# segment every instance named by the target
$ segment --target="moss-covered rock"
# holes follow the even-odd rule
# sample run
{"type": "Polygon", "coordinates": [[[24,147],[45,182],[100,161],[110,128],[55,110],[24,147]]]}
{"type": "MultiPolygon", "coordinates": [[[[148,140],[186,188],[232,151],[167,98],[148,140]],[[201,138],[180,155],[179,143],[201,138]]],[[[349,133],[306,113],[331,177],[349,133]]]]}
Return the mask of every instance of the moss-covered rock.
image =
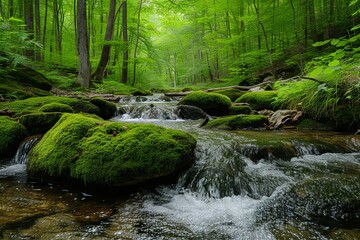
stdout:
{"type": "Polygon", "coordinates": [[[42,112],[62,112],[73,113],[74,111],[70,106],[65,104],[59,103],[48,103],[50,104],[45,104],[41,107],[40,107],[39,111],[42,112]]]}
{"type": "Polygon", "coordinates": [[[81,181],[87,184],[95,184],[111,186],[121,186],[143,182],[147,180],[169,175],[183,168],[193,160],[194,149],[197,141],[189,134],[176,130],[172,130],[157,126],[142,124],[129,124],[105,121],[78,114],[64,114],[54,127],[50,130],[34,148],[30,156],[28,168],[29,175],[36,178],[60,178],[65,180],[74,179],[81,181]]]}
{"type": "Polygon", "coordinates": [[[237,99],[245,93],[247,92],[236,89],[225,89],[227,90],[223,90],[213,91],[213,93],[218,93],[226,96],[230,98],[232,102],[235,102],[236,98],[237,99]]]}
{"type": "Polygon", "coordinates": [[[246,114],[250,114],[252,110],[251,107],[244,105],[242,106],[232,106],[230,109],[230,110],[229,114],[232,115],[246,114]]]}
{"type": "Polygon", "coordinates": [[[217,93],[209,93],[198,91],[197,92],[193,92],[184,97],[180,102],[179,105],[190,105],[198,107],[210,115],[218,116],[222,116],[228,114],[231,106],[231,101],[227,96],[217,93]]]}
{"type": "Polygon", "coordinates": [[[88,101],[78,99],[74,98],[63,97],[53,96],[48,96],[46,97],[37,97],[5,103],[0,103],[0,109],[9,109],[12,111],[16,112],[16,116],[20,116],[26,114],[34,112],[38,112],[41,107],[46,104],[55,103],[59,103],[64,104],[69,106],[76,112],[81,112],[99,115],[100,111],[98,107],[88,101]]]}
{"type": "Polygon", "coordinates": [[[117,110],[117,108],[115,104],[103,99],[99,98],[94,98],[90,100],[91,103],[98,107],[100,111],[99,116],[103,118],[104,119],[108,119],[114,116],[117,110]]]}
{"type": "Polygon", "coordinates": [[[211,120],[203,127],[208,128],[214,129],[212,128],[227,130],[245,129],[248,128],[261,128],[265,127],[266,124],[268,124],[268,119],[266,116],[262,115],[239,115],[223,117],[211,120]]]}
{"type": "Polygon", "coordinates": [[[0,116],[0,160],[10,156],[15,153],[16,150],[22,139],[29,135],[28,134],[25,127],[19,123],[16,122],[7,117],[0,116]]]}
{"type": "Polygon", "coordinates": [[[133,91],[132,94],[134,96],[148,96],[153,94],[149,91],[147,90],[138,90],[140,89],[133,91]]]}
{"type": "Polygon", "coordinates": [[[43,113],[34,113],[22,115],[19,119],[19,122],[26,127],[30,135],[34,135],[41,134],[45,133],[53,127],[63,114],[59,112],[45,112],[43,113]]]}
{"type": "Polygon", "coordinates": [[[271,105],[277,95],[277,91],[262,91],[258,92],[248,92],[243,95],[234,102],[239,103],[249,103],[252,109],[257,110],[269,109],[273,109],[275,108],[271,105]]]}

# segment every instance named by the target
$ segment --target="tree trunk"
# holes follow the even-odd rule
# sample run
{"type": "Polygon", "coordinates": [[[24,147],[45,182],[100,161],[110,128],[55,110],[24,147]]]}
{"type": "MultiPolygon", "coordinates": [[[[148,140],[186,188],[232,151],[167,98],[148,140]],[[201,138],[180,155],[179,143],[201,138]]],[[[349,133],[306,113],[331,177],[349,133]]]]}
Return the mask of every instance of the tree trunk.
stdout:
{"type": "Polygon", "coordinates": [[[128,70],[129,52],[129,48],[127,28],[127,0],[123,0],[122,13],[122,26],[123,36],[123,40],[125,47],[123,52],[123,56],[122,75],[121,82],[123,83],[127,83],[128,75],[128,70]]]}
{"type": "Polygon", "coordinates": [[[137,23],[136,36],[136,40],[135,45],[133,59],[134,57],[133,74],[133,79],[132,86],[134,86],[136,79],[136,75],[137,57],[137,52],[139,43],[140,27],[140,17],[142,5],[142,0],[140,0],[138,12],[137,17],[137,23]]]}
{"type": "Polygon", "coordinates": [[[107,24],[105,36],[105,42],[103,47],[100,61],[98,64],[96,71],[92,74],[92,78],[97,81],[101,82],[105,75],[107,65],[108,65],[110,59],[110,55],[111,45],[107,42],[112,40],[114,31],[115,15],[116,4],[116,0],[110,0],[109,9],[108,21],[107,24]]]}
{"type": "MultiPolygon", "coordinates": [[[[29,36],[29,39],[34,39],[34,21],[33,4],[33,0],[25,0],[24,3],[24,17],[25,29],[27,32],[29,36]]],[[[35,59],[34,51],[33,47],[32,49],[26,49],[25,51],[25,55],[29,58],[33,60],[35,59]]]]}
{"type": "Polygon", "coordinates": [[[13,0],[8,0],[8,18],[10,18],[14,16],[14,11],[13,0]]]}
{"type": "Polygon", "coordinates": [[[177,86],[177,55],[178,54],[174,53],[174,74],[173,83],[173,87],[176,88],[177,86]]]}
{"type": "Polygon", "coordinates": [[[77,36],[77,40],[79,60],[80,65],[77,80],[80,85],[88,89],[90,85],[90,69],[89,46],[88,31],[87,27],[86,0],[77,0],[77,27],[78,31],[77,36]]]}
{"type": "Polygon", "coordinates": [[[273,68],[273,64],[271,50],[269,47],[268,38],[266,33],[265,28],[262,22],[261,23],[260,15],[259,11],[256,5],[255,0],[253,0],[253,4],[255,9],[258,21],[258,23],[260,26],[262,30],[264,37],[266,48],[269,56],[269,60],[271,68],[271,71],[274,77],[275,77],[275,72],[273,68]]]}
{"type": "MultiPolygon", "coordinates": [[[[35,0],[35,30],[36,40],[39,44],[41,41],[41,34],[40,17],[40,2],[39,0],[35,0]]],[[[35,54],[35,58],[37,61],[41,61],[41,54],[40,49],[36,49],[35,54]]]]}

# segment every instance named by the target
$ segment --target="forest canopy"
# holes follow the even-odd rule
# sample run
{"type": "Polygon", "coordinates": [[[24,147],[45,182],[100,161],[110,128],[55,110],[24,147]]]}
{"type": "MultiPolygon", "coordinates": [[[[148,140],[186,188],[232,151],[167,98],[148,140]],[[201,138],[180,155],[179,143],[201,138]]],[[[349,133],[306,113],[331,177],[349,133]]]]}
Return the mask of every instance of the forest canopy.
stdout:
{"type": "Polygon", "coordinates": [[[186,86],[204,84],[212,84],[220,82],[253,84],[260,80],[255,77],[268,72],[276,76],[285,68],[294,73],[306,72],[306,62],[317,56],[331,53],[334,48],[358,47],[359,15],[359,0],[306,0],[302,1],[286,0],[214,0],[210,1],[170,0],[137,0],[133,1],[97,0],[60,1],[56,0],[0,0],[0,51],[8,53],[14,63],[30,61],[30,65],[39,66],[48,70],[63,71],[77,75],[78,81],[87,88],[90,82],[101,83],[104,77],[141,88],[186,86]],[[345,43],[344,38],[350,39],[350,44],[345,43]],[[84,84],[84,79],[89,82],[84,84]]]}

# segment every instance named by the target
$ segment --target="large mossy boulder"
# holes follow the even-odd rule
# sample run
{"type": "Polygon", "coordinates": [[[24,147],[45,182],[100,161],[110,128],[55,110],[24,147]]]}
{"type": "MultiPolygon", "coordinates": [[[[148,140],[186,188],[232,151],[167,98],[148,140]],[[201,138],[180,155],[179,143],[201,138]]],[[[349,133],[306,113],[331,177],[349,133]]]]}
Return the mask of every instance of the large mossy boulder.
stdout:
{"type": "Polygon", "coordinates": [[[267,123],[268,125],[268,119],[266,116],[262,115],[243,115],[241,114],[239,115],[222,117],[215,119],[209,121],[204,127],[205,128],[212,129],[233,130],[243,129],[254,128],[264,128],[267,123]]]}
{"type": "Polygon", "coordinates": [[[227,115],[231,106],[231,102],[230,98],[224,95],[217,93],[210,93],[198,91],[197,92],[193,92],[184,97],[179,103],[179,105],[190,105],[195,106],[201,109],[210,115],[216,116],[220,116],[227,115]]]}
{"type": "Polygon", "coordinates": [[[7,117],[1,116],[0,117],[0,160],[13,155],[17,149],[18,146],[22,140],[23,139],[28,136],[28,134],[25,127],[19,123],[7,117]]]}
{"type": "Polygon", "coordinates": [[[29,97],[40,96],[44,96],[53,95],[49,92],[52,88],[52,86],[48,80],[44,75],[37,71],[31,68],[21,64],[13,65],[13,58],[4,52],[0,52],[0,68],[1,72],[0,91],[0,95],[7,99],[24,99],[29,97]]]}
{"type": "Polygon", "coordinates": [[[261,91],[257,92],[248,92],[243,95],[234,102],[239,103],[246,103],[250,104],[251,108],[255,110],[274,109],[274,107],[272,104],[274,100],[277,96],[277,91],[261,91]]]}
{"type": "Polygon", "coordinates": [[[189,165],[194,159],[194,149],[197,141],[189,134],[176,130],[172,130],[157,126],[144,124],[129,124],[114,122],[108,122],[100,119],[78,114],[64,114],[52,129],[48,131],[31,152],[28,167],[28,172],[30,177],[38,179],[76,180],[90,185],[121,186],[136,184],[149,180],[170,175],[189,165]]]}
{"type": "Polygon", "coordinates": [[[70,106],[62,103],[56,103],[57,102],[53,103],[45,104],[38,110],[41,112],[60,112],[73,113],[74,111],[70,106]]]}

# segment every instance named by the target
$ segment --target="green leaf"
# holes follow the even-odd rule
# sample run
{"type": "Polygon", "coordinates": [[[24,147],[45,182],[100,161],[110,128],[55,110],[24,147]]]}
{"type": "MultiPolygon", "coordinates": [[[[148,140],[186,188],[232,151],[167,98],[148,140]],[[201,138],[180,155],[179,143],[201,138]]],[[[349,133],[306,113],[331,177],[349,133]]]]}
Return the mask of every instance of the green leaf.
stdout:
{"type": "Polygon", "coordinates": [[[351,27],[351,31],[354,31],[360,29],[360,24],[358,25],[357,25],[352,28],[351,27]]]}
{"type": "Polygon", "coordinates": [[[331,40],[331,45],[336,45],[341,41],[338,39],[335,39],[331,40]]]}
{"type": "Polygon", "coordinates": [[[337,47],[342,47],[348,44],[350,42],[343,40],[339,42],[336,46],[337,47]]]}
{"type": "Polygon", "coordinates": [[[340,65],[340,61],[336,59],[337,60],[334,60],[327,65],[330,67],[335,67],[340,65]]]}
{"type": "Polygon", "coordinates": [[[332,40],[326,40],[324,41],[320,41],[313,44],[312,45],[312,46],[317,47],[325,45],[331,41],[332,40]]]}
{"type": "Polygon", "coordinates": [[[320,74],[323,73],[323,67],[319,67],[315,69],[308,75],[315,77],[320,74]]]}
{"type": "Polygon", "coordinates": [[[328,67],[324,70],[324,74],[329,75],[331,75],[334,71],[335,73],[335,69],[333,68],[328,67]]]}
{"type": "Polygon", "coordinates": [[[327,90],[326,84],[324,83],[325,84],[321,84],[319,85],[317,90],[319,91],[326,90],[327,90]]]}
{"type": "Polygon", "coordinates": [[[354,0],[348,5],[351,6],[355,5],[358,1],[359,0],[354,0]]]}

